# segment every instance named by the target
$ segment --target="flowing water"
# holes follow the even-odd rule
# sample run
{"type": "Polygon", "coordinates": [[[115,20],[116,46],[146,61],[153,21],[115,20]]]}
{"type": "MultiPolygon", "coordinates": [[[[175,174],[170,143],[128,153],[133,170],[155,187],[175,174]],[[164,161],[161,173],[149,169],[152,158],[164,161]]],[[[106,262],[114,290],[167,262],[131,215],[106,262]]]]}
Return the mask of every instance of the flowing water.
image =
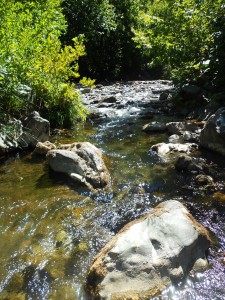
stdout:
{"type": "MultiPolygon", "coordinates": [[[[75,130],[58,132],[52,139],[55,143],[69,143],[77,141],[89,141],[101,149],[112,179],[110,186],[100,193],[94,194],[65,176],[50,171],[44,159],[35,157],[30,153],[21,151],[1,160],[0,169],[0,259],[1,263],[0,274],[0,299],[58,299],[88,299],[83,288],[85,281],[85,275],[94,257],[105,243],[126,223],[148,212],[159,202],[170,199],[177,199],[185,203],[195,217],[215,235],[216,243],[209,252],[210,268],[205,273],[191,276],[184,282],[175,287],[170,287],[159,296],[153,299],[225,299],[225,266],[223,262],[225,250],[225,195],[222,187],[220,192],[209,192],[197,189],[191,192],[185,188],[184,178],[175,171],[174,163],[160,161],[150,150],[151,145],[168,140],[167,134],[155,134],[147,135],[140,130],[147,121],[137,118],[126,118],[121,120],[117,119],[97,124],[86,123],[78,126],[75,130]]],[[[223,175],[224,162],[222,158],[216,160],[207,153],[198,153],[219,172],[223,175]]],[[[224,179],[222,175],[218,179],[217,185],[223,186],[224,179]]]]}

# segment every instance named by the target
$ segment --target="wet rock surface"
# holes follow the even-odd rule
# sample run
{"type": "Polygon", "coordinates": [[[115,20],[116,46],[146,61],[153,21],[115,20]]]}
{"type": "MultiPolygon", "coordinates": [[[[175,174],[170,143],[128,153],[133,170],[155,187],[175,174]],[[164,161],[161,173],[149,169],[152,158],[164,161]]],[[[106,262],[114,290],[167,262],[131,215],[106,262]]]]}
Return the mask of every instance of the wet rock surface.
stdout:
{"type": "Polygon", "coordinates": [[[100,251],[89,271],[87,281],[87,288],[94,299],[146,299],[158,293],[171,283],[175,283],[185,278],[192,269],[198,270],[199,266],[207,268],[207,263],[205,254],[210,245],[210,240],[208,231],[194,219],[183,205],[177,201],[170,200],[160,204],[144,218],[128,224],[100,251]]]}
{"type": "Polygon", "coordinates": [[[95,188],[103,188],[109,183],[110,177],[109,173],[106,167],[102,157],[102,153],[95,146],[88,142],[84,142],[80,143],[75,143],[66,145],[62,145],[59,149],[53,150],[48,151],[46,158],[49,165],[54,171],[68,174],[71,178],[77,181],[89,184],[95,188]]]}
{"type": "Polygon", "coordinates": [[[185,153],[189,154],[196,150],[198,147],[198,145],[193,143],[183,143],[185,144],[177,143],[161,143],[154,145],[151,147],[151,151],[155,152],[159,157],[163,158],[167,156],[169,155],[167,154],[178,153],[185,153]]]}

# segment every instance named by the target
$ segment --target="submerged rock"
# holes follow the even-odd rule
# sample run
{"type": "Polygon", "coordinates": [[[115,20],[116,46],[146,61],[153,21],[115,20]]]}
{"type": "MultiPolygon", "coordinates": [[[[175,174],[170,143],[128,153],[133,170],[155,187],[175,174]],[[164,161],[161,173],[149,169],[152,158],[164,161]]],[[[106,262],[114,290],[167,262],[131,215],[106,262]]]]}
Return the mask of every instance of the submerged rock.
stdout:
{"type": "Polygon", "coordinates": [[[195,179],[196,184],[201,185],[213,185],[214,181],[213,183],[213,178],[211,176],[203,174],[200,174],[196,176],[195,179]]]}
{"type": "Polygon", "coordinates": [[[225,155],[225,107],[222,107],[214,114],[209,118],[200,134],[200,145],[209,149],[217,152],[223,155],[225,155]]]}
{"type": "Polygon", "coordinates": [[[207,262],[205,254],[210,245],[210,239],[207,230],[193,218],[184,206],[176,200],[171,200],[160,204],[154,210],[144,217],[128,224],[103,248],[95,259],[88,273],[87,280],[87,290],[94,299],[148,299],[161,291],[170,284],[180,281],[189,274],[190,271],[197,270],[199,265],[207,267],[207,262]]]}
{"type": "Polygon", "coordinates": [[[75,180],[88,184],[95,188],[103,188],[109,183],[110,177],[109,173],[104,163],[101,152],[95,146],[88,142],[84,142],[80,143],[75,143],[66,145],[62,145],[60,149],[52,150],[48,152],[46,157],[50,167],[55,171],[65,173],[75,180]]]}
{"type": "Polygon", "coordinates": [[[142,130],[145,132],[162,132],[166,130],[166,125],[163,123],[154,121],[150,123],[143,126],[142,130]]]}
{"type": "Polygon", "coordinates": [[[175,167],[177,171],[182,171],[193,172],[198,173],[203,171],[204,164],[199,162],[196,158],[191,157],[184,155],[182,155],[177,158],[175,163],[175,167]]]}

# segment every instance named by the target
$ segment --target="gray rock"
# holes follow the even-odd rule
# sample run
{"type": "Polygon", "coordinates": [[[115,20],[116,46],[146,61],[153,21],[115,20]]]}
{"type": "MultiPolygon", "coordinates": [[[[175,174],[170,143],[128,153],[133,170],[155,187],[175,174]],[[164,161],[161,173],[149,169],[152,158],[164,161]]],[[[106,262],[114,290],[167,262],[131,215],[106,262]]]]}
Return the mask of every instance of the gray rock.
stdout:
{"type": "Polygon", "coordinates": [[[54,171],[68,174],[72,178],[77,181],[85,183],[88,187],[101,188],[105,187],[109,183],[110,177],[109,173],[106,167],[102,158],[102,154],[95,146],[88,142],[81,143],[75,143],[61,146],[60,149],[50,150],[47,154],[47,160],[49,165],[54,171]]]}
{"type": "Polygon", "coordinates": [[[23,127],[21,121],[15,119],[11,119],[4,122],[4,125],[2,122],[0,125],[0,155],[3,155],[9,152],[11,152],[18,148],[19,146],[18,140],[21,135],[22,135],[23,131],[23,127]]]}
{"type": "Polygon", "coordinates": [[[43,155],[45,156],[48,152],[49,151],[53,149],[56,149],[56,145],[48,141],[47,141],[43,143],[42,142],[38,142],[34,151],[33,154],[38,155],[43,155]]]}
{"type": "Polygon", "coordinates": [[[183,140],[187,142],[189,142],[198,143],[199,141],[200,133],[195,133],[188,131],[184,131],[183,136],[183,140]]]}
{"type": "Polygon", "coordinates": [[[183,141],[183,140],[180,135],[174,134],[170,136],[169,137],[169,143],[178,143],[183,141]]]}
{"type": "Polygon", "coordinates": [[[198,148],[197,144],[191,143],[179,144],[181,143],[159,143],[157,144],[152,146],[151,149],[152,151],[156,152],[159,157],[163,157],[168,154],[171,153],[177,152],[186,153],[188,154],[192,152],[198,148]]]}
{"type": "Polygon", "coordinates": [[[117,101],[116,97],[112,96],[109,97],[104,99],[103,98],[102,102],[107,103],[116,103],[117,101]]]}
{"type": "Polygon", "coordinates": [[[20,137],[18,141],[21,147],[30,147],[35,148],[38,142],[44,142],[49,140],[50,134],[50,125],[49,121],[41,117],[38,112],[34,111],[30,115],[26,120],[25,118],[23,129],[23,133],[20,137]]]}
{"type": "Polygon", "coordinates": [[[214,114],[209,118],[200,134],[200,145],[209,149],[217,152],[223,155],[225,155],[225,107],[222,107],[214,114]]]}
{"type": "Polygon", "coordinates": [[[194,219],[182,204],[175,200],[171,200],[160,204],[154,210],[144,217],[128,224],[103,248],[95,259],[88,273],[87,280],[87,290],[94,299],[149,299],[153,296],[161,291],[171,284],[181,280],[194,270],[198,270],[199,265],[206,267],[208,266],[205,254],[210,245],[210,239],[209,234],[205,228],[194,219]]]}
{"type": "Polygon", "coordinates": [[[162,132],[166,130],[166,126],[165,124],[160,122],[155,121],[153,122],[152,122],[143,126],[142,130],[146,132],[162,132]]]}
{"type": "Polygon", "coordinates": [[[198,172],[202,172],[203,170],[203,165],[195,161],[195,159],[186,155],[182,155],[178,157],[175,163],[175,166],[176,170],[181,171],[188,171],[193,172],[191,171],[198,172]]]}
{"type": "Polygon", "coordinates": [[[186,131],[194,132],[198,132],[199,130],[199,126],[193,123],[183,122],[170,122],[166,124],[167,129],[169,134],[174,134],[181,135],[186,131]]]}
{"type": "Polygon", "coordinates": [[[83,87],[85,88],[81,88],[80,91],[82,94],[86,94],[90,93],[92,89],[89,87],[83,87]]]}

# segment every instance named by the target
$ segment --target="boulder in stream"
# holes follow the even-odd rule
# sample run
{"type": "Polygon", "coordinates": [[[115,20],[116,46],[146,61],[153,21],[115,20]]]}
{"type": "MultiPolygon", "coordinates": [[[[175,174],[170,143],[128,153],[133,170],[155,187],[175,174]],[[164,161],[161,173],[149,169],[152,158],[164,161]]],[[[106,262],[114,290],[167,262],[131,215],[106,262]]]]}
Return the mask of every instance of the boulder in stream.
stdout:
{"type": "Polygon", "coordinates": [[[177,143],[159,143],[152,146],[151,149],[154,153],[155,151],[159,157],[163,157],[168,154],[176,152],[186,153],[188,154],[192,152],[198,148],[197,144],[193,143],[183,143],[185,144],[177,143]]]}
{"type": "Polygon", "coordinates": [[[223,155],[225,155],[225,107],[221,107],[223,108],[218,109],[215,114],[214,114],[209,118],[200,134],[200,145],[204,147],[217,152],[223,155]]]}
{"type": "Polygon", "coordinates": [[[160,204],[152,211],[144,217],[128,224],[110,241],[106,245],[100,252],[95,259],[87,275],[87,290],[94,299],[149,299],[160,292],[172,283],[177,283],[187,276],[192,271],[207,268],[206,252],[210,245],[210,239],[208,231],[200,224],[198,223],[183,205],[179,201],[171,200],[160,204]]]}
{"type": "Polygon", "coordinates": [[[62,145],[59,149],[51,150],[48,152],[46,157],[50,167],[55,171],[65,173],[75,180],[85,183],[88,186],[95,188],[103,188],[108,184],[110,180],[110,176],[102,157],[102,153],[95,146],[88,142],[81,142],[72,144],[62,145]]]}

